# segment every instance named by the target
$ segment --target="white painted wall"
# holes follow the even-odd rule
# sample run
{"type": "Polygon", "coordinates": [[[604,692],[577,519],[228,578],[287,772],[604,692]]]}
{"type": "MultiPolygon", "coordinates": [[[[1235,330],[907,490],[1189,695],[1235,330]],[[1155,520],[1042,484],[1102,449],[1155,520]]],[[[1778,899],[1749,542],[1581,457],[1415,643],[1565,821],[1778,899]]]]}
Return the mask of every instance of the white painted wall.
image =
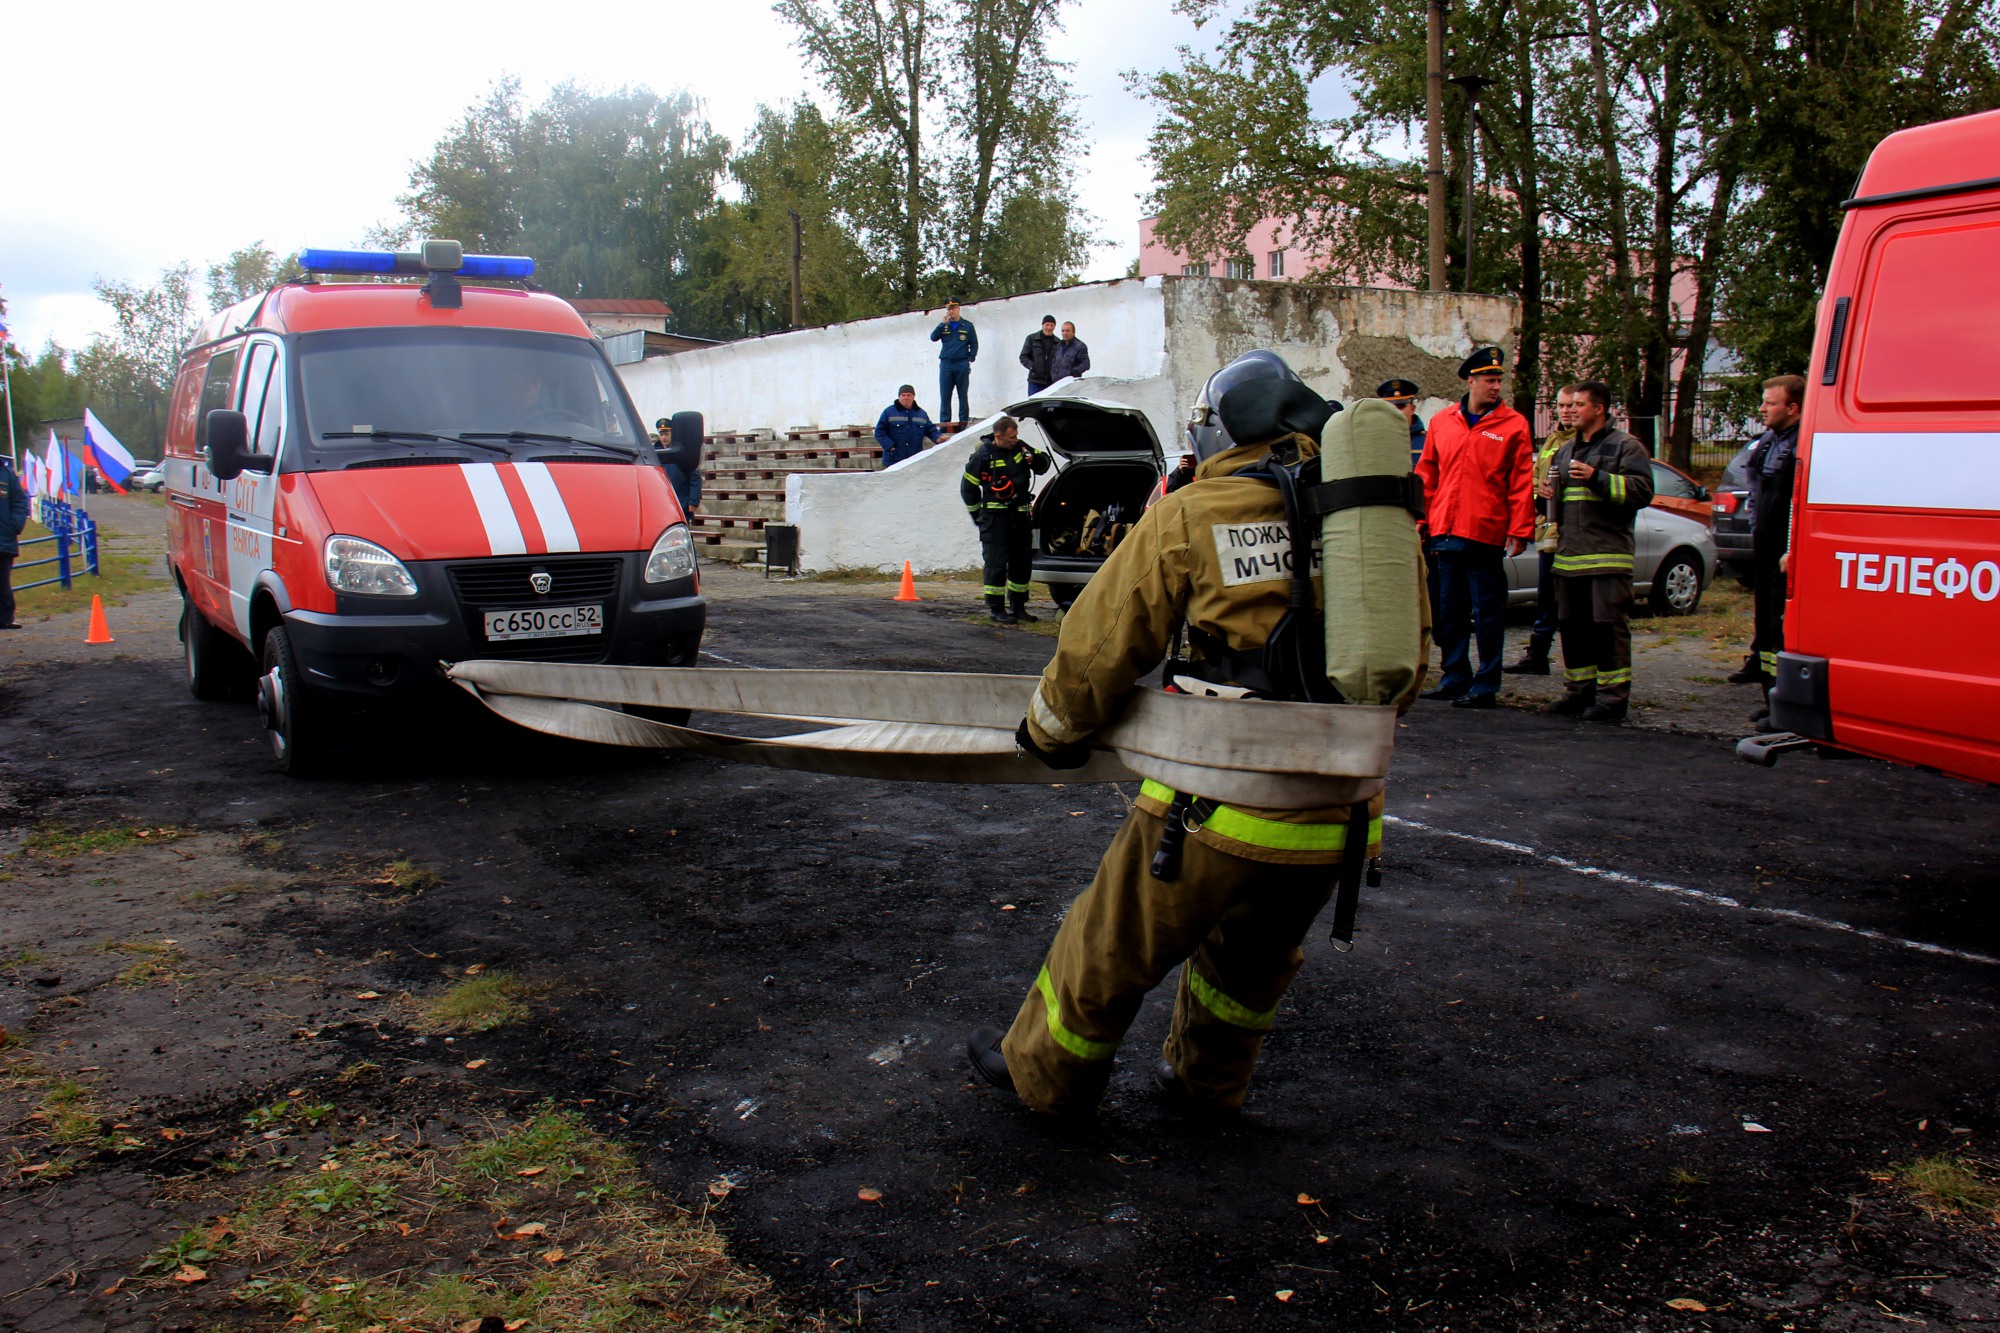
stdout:
{"type": "MultiPolygon", "coordinates": [[[[710,432],[872,424],[905,381],[915,387],[919,404],[937,417],[937,350],[928,336],[944,314],[938,309],[776,334],[648,360],[619,370],[645,421],[687,410],[703,412],[710,432]]],[[[1167,354],[1162,280],[1116,280],[969,304],[962,309],[978,330],[981,352],[972,368],[969,398],[974,413],[988,414],[1026,395],[1025,373],[1017,360],[1023,338],[1038,331],[1044,313],[1077,323],[1077,335],[1090,347],[1094,376],[1141,379],[1160,375],[1167,354]]]]}

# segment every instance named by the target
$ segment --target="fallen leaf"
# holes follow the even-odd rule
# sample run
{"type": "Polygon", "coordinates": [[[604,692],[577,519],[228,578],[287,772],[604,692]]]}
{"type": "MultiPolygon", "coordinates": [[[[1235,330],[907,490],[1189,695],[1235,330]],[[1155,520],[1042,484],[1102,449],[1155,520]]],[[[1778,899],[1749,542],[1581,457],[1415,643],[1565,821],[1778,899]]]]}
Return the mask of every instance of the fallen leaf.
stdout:
{"type": "Polygon", "coordinates": [[[483,1323],[483,1319],[476,1318],[456,1326],[453,1333],[477,1333],[483,1323]]]}
{"type": "Polygon", "coordinates": [[[357,1000],[373,1000],[381,998],[380,994],[372,990],[356,993],[353,998],[357,1000]]]}
{"type": "Polygon", "coordinates": [[[176,1128],[163,1128],[158,1132],[162,1138],[170,1142],[175,1141],[185,1136],[186,1131],[176,1128]]]}
{"type": "Polygon", "coordinates": [[[532,1177],[542,1173],[547,1169],[544,1165],[517,1169],[516,1175],[523,1177],[532,1177]]]}
{"type": "Polygon", "coordinates": [[[33,1175],[49,1169],[52,1163],[41,1163],[24,1165],[18,1168],[19,1175],[33,1175]]]}
{"type": "Polygon", "coordinates": [[[121,1276],[109,1287],[102,1289],[101,1295],[111,1295],[115,1294],[121,1290],[127,1279],[121,1276]]]}
{"type": "Polygon", "coordinates": [[[207,1280],[207,1273],[203,1270],[188,1264],[182,1264],[173,1276],[173,1281],[186,1284],[200,1283],[207,1280]]]}
{"type": "Polygon", "coordinates": [[[207,1238],[212,1245],[221,1241],[231,1233],[227,1217],[218,1217],[213,1225],[207,1229],[207,1238]]]}
{"type": "Polygon", "coordinates": [[[1319,1204],[1320,1200],[1302,1192],[1296,1198],[1297,1204],[1303,1206],[1314,1206],[1319,1204]]]}
{"type": "Polygon", "coordinates": [[[872,1187],[863,1187],[857,1191],[857,1198],[862,1201],[871,1202],[879,1202],[883,1196],[881,1191],[872,1187]]]}
{"type": "Polygon", "coordinates": [[[1330,1243],[1330,1238],[1323,1234],[1315,1234],[1314,1239],[1316,1243],[1322,1245],[1330,1243]]]}
{"type": "Polygon", "coordinates": [[[1011,912],[1017,910],[1016,906],[1013,904],[1007,904],[1002,906],[1000,910],[1004,912],[1011,912]]]}
{"type": "Polygon", "coordinates": [[[475,1070],[483,1067],[489,1062],[484,1058],[480,1058],[466,1063],[464,1067],[469,1070],[475,1070]]]}
{"type": "Polygon", "coordinates": [[[512,1238],[519,1239],[537,1237],[545,1235],[547,1231],[546,1224],[538,1222],[529,1222],[521,1225],[511,1233],[512,1238]]]}
{"type": "Polygon", "coordinates": [[[1682,1297],[1672,1299],[1666,1302],[1667,1306],[1673,1309],[1694,1312],[1707,1312],[1709,1308],[1702,1302],[1692,1298],[1682,1297]]]}
{"type": "Polygon", "coordinates": [[[464,975],[469,976],[476,976],[485,970],[486,964],[473,964],[468,966],[464,970],[464,975]]]}
{"type": "Polygon", "coordinates": [[[563,1260],[565,1253],[561,1248],[555,1248],[542,1253],[541,1258],[549,1264],[556,1264],[563,1260]]]}
{"type": "Polygon", "coordinates": [[[524,1317],[503,1322],[503,1329],[508,1333],[514,1333],[525,1326],[528,1321],[524,1317]]]}
{"type": "Polygon", "coordinates": [[[707,1184],[707,1191],[713,1198],[722,1199],[728,1197],[735,1187],[734,1182],[726,1177],[719,1177],[707,1184]]]}
{"type": "Polygon", "coordinates": [[[402,1222],[398,1222],[396,1225],[401,1236],[408,1237],[411,1233],[412,1229],[408,1223],[402,1222]]]}
{"type": "Polygon", "coordinates": [[[1757,1122],[1747,1120],[1741,1123],[1743,1131],[1751,1133],[1769,1133],[1773,1131],[1757,1122]]]}
{"type": "Polygon", "coordinates": [[[1295,1293],[1292,1289],[1279,1289],[1274,1293],[1278,1301],[1283,1302],[1289,1302],[1293,1297],[1295,1293]]]}

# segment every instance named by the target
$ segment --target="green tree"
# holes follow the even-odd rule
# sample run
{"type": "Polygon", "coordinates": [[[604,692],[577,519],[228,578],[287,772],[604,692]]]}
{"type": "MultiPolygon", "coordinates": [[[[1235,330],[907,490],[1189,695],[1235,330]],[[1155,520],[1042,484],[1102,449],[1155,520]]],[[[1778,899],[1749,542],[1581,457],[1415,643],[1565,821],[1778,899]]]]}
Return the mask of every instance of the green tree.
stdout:
{"type": "Polygon", "coordinates": [[[243,300],[262,295],[273,287],[301,274],[294,255],[280,258],[260,240],[235,251],[225,260],[207,267],[208,300],[211,310],[218,311],[243,300]]]}
{"type": "Polygon", "coordinates": [[[149,286],[99,278],[92,285],[98,296],[111,307],[114,329],[109,339],[99,338],[79,356],[77,372],[91,388],[91,405],[95,411],[101,399],[107,409],[99,415],[130,448],[157,457],[163,440],[167,404],[182,352],[191,341],[202,317],[195,303],[194,266],[184,262],[163,270],[157,282],[149,286]]]}

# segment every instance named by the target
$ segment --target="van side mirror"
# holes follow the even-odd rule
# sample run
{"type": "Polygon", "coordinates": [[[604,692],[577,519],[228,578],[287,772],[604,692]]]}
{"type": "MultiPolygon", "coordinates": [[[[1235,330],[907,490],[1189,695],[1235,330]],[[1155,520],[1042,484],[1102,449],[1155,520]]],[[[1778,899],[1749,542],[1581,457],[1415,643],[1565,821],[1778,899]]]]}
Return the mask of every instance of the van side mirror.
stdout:
{"type": "Polygon", "coordinates": [[[249,448],[247,420],[242,412],[219,408],[210,411],[206,418],[206,463],[211,474],[221,481],[231,481],[245,471],[268,473],[273,470],[275,459],[251,453],[249,448]]]}

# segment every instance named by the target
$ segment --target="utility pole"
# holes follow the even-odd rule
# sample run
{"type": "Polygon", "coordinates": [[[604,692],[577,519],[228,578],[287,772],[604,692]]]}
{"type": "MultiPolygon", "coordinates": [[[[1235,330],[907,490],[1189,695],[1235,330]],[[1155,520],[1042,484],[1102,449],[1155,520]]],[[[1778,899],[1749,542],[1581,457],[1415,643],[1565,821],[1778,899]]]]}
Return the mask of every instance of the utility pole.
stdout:
{"type": "Polygon", "coordinates": [[[1495,81],[1491,78],[1477,75],[1465,75],[1448,80],[1465,94],[1466,102],[1466,139],[1464,157],[1465,187],[1464,210],[1464,291],[1473,290],[1475,184],[1476,180],[1476,106],[1480,92],[1495,81]]]}
{"type": "Polygon", "coordinates": [[[802,253],[801,218],[797,209],[788,210],[791,228],[790,279],[791,313],[790,324],[792,328],[802,327],[801,257],[802,253]]]}
{"type": "Polygon", "coordinates": [[[1442,132],[1444,15],[1445,0],[1428,0],[1427,9],[1428,38],[1426,104],[1428,239],[1428,289],[1443,292],[1446,288],[1446,183],[1443,162],[1442,132]]]}

